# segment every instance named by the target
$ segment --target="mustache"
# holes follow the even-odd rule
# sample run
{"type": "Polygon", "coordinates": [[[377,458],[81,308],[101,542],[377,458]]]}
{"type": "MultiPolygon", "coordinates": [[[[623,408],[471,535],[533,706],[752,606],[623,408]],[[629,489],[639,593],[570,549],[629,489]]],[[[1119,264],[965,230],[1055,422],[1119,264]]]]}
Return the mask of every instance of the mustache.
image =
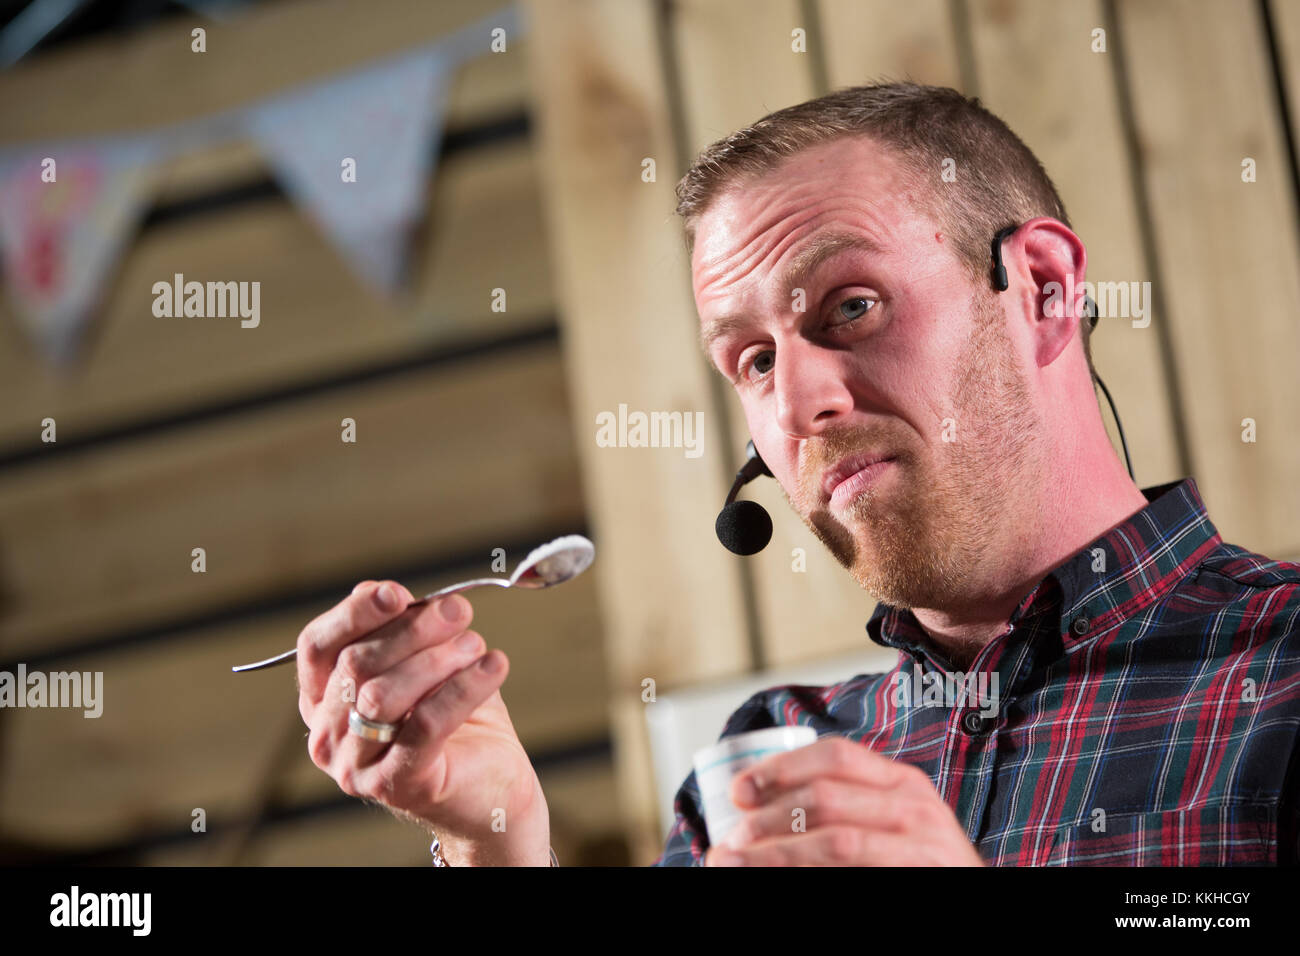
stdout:
{"type": "Polygon", "coordinates": [[[884,450],[900,458],[905,457],[907,446],[894,431],[879,427],[842,427],[832,430],[828,430],[815,438],[805,442],[799,465],[799,482],[801,493],[815,499],[821,495],[820,487],[824,473],[842,459],[866,449],[884,450]]]}

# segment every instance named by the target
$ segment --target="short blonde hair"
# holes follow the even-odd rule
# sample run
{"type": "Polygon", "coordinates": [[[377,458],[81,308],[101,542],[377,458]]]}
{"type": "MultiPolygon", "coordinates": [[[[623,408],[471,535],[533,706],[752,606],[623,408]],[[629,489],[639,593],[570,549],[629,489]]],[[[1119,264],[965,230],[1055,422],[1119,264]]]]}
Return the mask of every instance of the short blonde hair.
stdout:
{"type": "MultiPolygon", "coordinates": [[[[1071,226],[1063,202],[1042,164],[1007,125],[978,102],[954,89],[899,82],[850,87],[770,113],[753,124],[714,143],[702,151],[676,186],[677,213],[683,217],[688,254],[693,253],[697,221],[726,188],[772,171],[796,152],[843,137],[866,136],[892,152],[898,159],[927,212],[951,238],[953,250],[975,280],[991,275],[991,242],[997,231],[1043,215],[1071,226]],[[943,180],[944,168],[952,168],[956,177],[950,182],[943,180]]],[[[1090,371],[1089,322],[1080,322],[1082,343],[1090,371]]]]}

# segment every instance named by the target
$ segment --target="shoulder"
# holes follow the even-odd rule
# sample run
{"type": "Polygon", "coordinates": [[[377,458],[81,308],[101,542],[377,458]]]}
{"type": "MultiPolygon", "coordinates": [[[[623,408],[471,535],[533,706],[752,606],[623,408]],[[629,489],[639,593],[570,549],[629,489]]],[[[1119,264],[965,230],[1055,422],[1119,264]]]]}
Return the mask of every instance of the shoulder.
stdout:
{"type": "Polygon", "coordinates": [[[1185,615],[1200,622],[1201,647],[1206,654],[1217,657],[1223,667],[1246,668],[1240,673],[1271,689],[1264,699],[1270,708],[1279,706],[1300,718],[1295,702],[1300,701],[1300,564],[1271,558],[1232,544],[1222,544],[1203,560],[1176,593],[1173,603],[1166,606],[1178,617],[1185,615]]]}
{"type": "Polygon", "coordinates": [[[1300,636],[1300,564],[1271,558],[1225,542],[1205,558],[1195,570],[1185,596],[1189,600],[1204,604],[1207,610],[1237,619],[1237,629],[1253,628],[1262,630],[1272,637],[1300,636]]]}
{"type": "Polygon", "coordinates": [[[787,684],[770,687],[752,695],[736,709],[726,723],[721,737],[777,726],[808,724],[822,732],[839,729],[847,708],[855,712],[855,719],[861,719],[860,710],[876,697],[877,693],[893,686],[893,677],[900,668],[896,666],[888,672],[860,674],[830,685],[787,684]]]}
{"type": "Polygon", "coordinates": [[[1256,590],[1271,589],[1300,593],[1300,564],[1270,558],[1235,545],[1224,543],[1202,561],[1197,570],[1210,572],[1234,582],[1243,588],[1256,590]]]}

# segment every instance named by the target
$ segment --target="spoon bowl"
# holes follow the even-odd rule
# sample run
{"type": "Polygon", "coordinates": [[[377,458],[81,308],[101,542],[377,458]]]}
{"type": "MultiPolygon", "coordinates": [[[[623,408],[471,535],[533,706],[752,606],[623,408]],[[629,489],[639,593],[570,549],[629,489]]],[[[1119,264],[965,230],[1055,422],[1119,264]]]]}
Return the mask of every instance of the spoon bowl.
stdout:
{"type": "MultiPolygon", "coordinates": [[[[565,535],[533,549],[519,564],[509,578],[482,578],[469,580],[440,589],[410,603],[407,608],[420,606],[438,598],[482,586],[513,587],[534,590],[555,586],[576,577],[588,568],[594,559],[594,544],[583,535],[565,535]]],[[[297,652],[296,648],[259,662],[231,667],[237,673],[263,669],[279,665],[294,659],[297,652]]]]}
{"type": "Polygon", "coordinates": [[[533,549],[519,564],[510,579],[511,586],[532,589],[540,589],[562,583],[579,575],[589,567],[594,558],[594,547],[588,539],[580,535],[566,535],[533,549]]]}

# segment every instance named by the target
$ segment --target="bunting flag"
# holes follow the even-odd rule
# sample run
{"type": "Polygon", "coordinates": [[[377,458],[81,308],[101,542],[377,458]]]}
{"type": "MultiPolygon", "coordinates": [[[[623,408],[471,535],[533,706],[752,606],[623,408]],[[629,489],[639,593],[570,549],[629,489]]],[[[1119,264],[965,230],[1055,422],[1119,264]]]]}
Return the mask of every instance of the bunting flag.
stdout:
{"type": "Polygon", "coordinates": [[[391,295],[401,287],[411,228],[424,215],[427,190],[442,139],[444,99],[455,69],[465,61],[491,52],[499,38],[517,39],[525,30],[517,9],[509,5],[434,42],[381,63],[288,91],[270,99],[129,138],[10,146],[0,150],[0,257],[10,302],[41,351],[54,363],[64,364],[76,356],[114,266],[150,201],[153,167],[172,156],[215,147],[238,137],[256,141],[288,195],[318,224],[351,267],[373,290],[391,295]]]}
{"type": "Polygon", "coordinates": [[[0,248],[6,285],[20,319],[48,361],[61,366],[75,359],[87,324],[95,313],[105,280],[137,225],[148,198],[149,175],[159,147],[153,139],[145,138],[36,151],[8,160],[0,171],[0,248]]]}
{"type": "Polygon", "coordinates": [[[287,192],[309,212],[363,278],[381,292],[392,294],[400,285],[409,231],[422,213],[426,187],[441,136],[443,88],[447,73],[438,54],[430,52],[389,63],[267,102],[248,112],[248,130],[275,168],[287,192]]]}

